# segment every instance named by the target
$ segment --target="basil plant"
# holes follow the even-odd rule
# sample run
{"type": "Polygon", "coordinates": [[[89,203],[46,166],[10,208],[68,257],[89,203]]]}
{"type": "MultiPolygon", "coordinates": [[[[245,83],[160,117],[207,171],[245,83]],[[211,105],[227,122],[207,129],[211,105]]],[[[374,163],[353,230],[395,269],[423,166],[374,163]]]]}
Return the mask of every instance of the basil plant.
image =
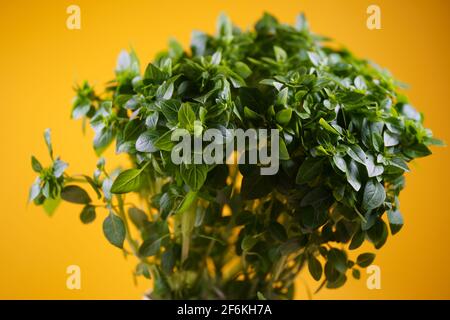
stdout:
{"type": "MultiPolygon", "coordinates": [[[[151,299],[289,299],[294,298],[296,279],[300,272],[308,272],[317,282],[317,289],[342,287],[349,277],[359,278],[361,271],[373,262],[375,253],[356,250],[368,240],[378,250],[403,226],[398,197],[405,184],[404,174],[409,171],[408,161],[431,154],[430,145],[441,144],[423,124],[423,117],[398,90],[398,83],[384,70],[367,61],[355,57],[348,50],[329,45],[329,40],[311,32],[303,15],[299,16],[295,26],[279,23],[275,17],[265,13],[252,30],[241,31],[225,15],[219,18],[215,36],[194,31],[189,53],[175,40],[170,40],[168,48],[147,65],[143,74],[135,52],[121,52],[113,79],[100,94],[87,81],[77,87],[71,117],[90,124],[95,133],[93,147],[99,159],[93,174],[70,175],[67,171],[68,164],[54,156],[49,130],[44,135],[52,164],[46,168],[33,156],[31,168],[39,174],[30,190],[29,200],[52,214],[61,200],[80,206],[80,219],[85,225],[101,217],[106,240],[127,254],[133,254],[139,260],[134,275],[152,279],[151,299]],[[279,134],[278,149],[279,170],[273,175],[261,175],[262,162],[175,163],[171,155],[178,142],[173,140],[173,132],[180,129],[195,137],[209,129],[216,129],[225,134],[232,129],[276,129],[279,134]],[[129,156],[128,168],[117,168],[108,172],[102,153],[109,147],[129,156]]],[[[208,148],[204,142],[199,152],[208,148]]]]}

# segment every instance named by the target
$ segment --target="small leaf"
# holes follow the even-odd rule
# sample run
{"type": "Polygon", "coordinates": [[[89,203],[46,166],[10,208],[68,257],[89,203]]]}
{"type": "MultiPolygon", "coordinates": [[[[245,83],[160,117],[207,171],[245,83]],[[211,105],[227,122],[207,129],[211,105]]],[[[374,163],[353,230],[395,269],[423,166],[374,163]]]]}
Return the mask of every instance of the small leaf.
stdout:
{"type": "Polygon", "coordinates": [[[333,156],[333,161],[337,168],[343,172],[346,173],[347,171],[347,166],[345,161],[343,157],[337,154],[333,156]]]}
{"type": "Polygon", "coordinates": [[[219,65],[221,61],[222,55],[220,51],[218,51],[214,53],[211,58],[211,64],[214,65],[219,65]]]}
{"type": "Polygon", "coordinates": [[[375,179],[370,179],[366,184],[364,191],[363,200],[362,204],[363,208],[367,210],[371,210],[377,208],[383,204],[386,197],[385,188],[375,179]]]}
{"type": "Polygon", "coordinates": [[[320,118],[319,123],[324,129],[333,134],[339,136],[340,134],[337,130],[330,125],[327,121],[322,118],[320,118]]]}
{"type": "Polygon", "coordinates": [[[67,169],[68,165],[67,163],[58,159],[56,160],[55,160],[52,167],[53,169],[53,175],[57,178],[61,177],[66,169],[67,169]]]}
{"type": "Polygon", "coordinates": [[[222,38],[227,42],[231,41],[233,37],[233,26],[229,17],[223,13],[221,13],[217,21],[217,25],[216,27],[218,36],[222,38]]]}
{"type": "Polygon", "coordinates": [[[277,122],[282,125],[287,125],[291,119],[292,115],[292,109],[284,109],[278,112],[277,111],[276,118],[277,122]]]}
{"type": "Polygon", "coordinates": [[[388,229],[386,224],[381,218],[377,218],[379,219],[376,219],[373,225],[367,231],[367,235],[370,240],[374,245],[375,248],[378,249],[382,247],[385,243],[387,239],[388,235],[388,229]]]}
{"type": "Polygon", "coordinates": [[[318,66],[319,66],[321,62],[321,58],[317,53],[313,52],[308,52],[308,56],[313,65],[317,67],[318,66]]]}
{"type": "Polygon", "coordinates": [[[361,246],[365,239],[365,232],[361,230],[359,230],[359,231],[355,233],[353,237],[349,246],[349,249],[352,250],[359,248],[361,246]]]}
{"type": "Polygon", "coordinates": [[[347,150],[347,154],[354,160],[357,162],[358,162],[365,166],[366,164],[366,159],[367,157],[365,153],[360,146],[356,145],[351,145],[347,150]]]}
{"type": "Polygon", "coordinates": [[[111,191],[112,183],[113,183],[111,179],[109,178],[105,178],[103,181],[102,185],[102,189],[104,196],[105,199],[109,201],[111,201],[112,197],[111,191]]]}
{"type": "Polygon", "coordinates": [[[88,224],[94,221],[96,217],[95,207],[90,205],[86,205],[80,214],[80,219],[83,224],[88,224]]]}
{"type": "Polygon", "coordinates": [[[263,300],[267,300],[263,294],[259,291],[258,290],[257,295],[258,300],[263,301],[263,300]]]}
{"type": "Polygon", "coordinates": [[[308,21],[303,13],[297,15],[296,20],[295,27],[298,31],[303,32],[308,31],[309,27],[308,21]]]}
{"type": "Polygon", "coordinates": [[[325,264],[324,270],[326,278],[328,282],[334,282],[339,278],[340,274],[340,273],[334,266],[332,262],[328,261],[325,264]]]}
{"type": "Polygon", "coordinates": [[[166,219],[172,211],[174,202],[169,192],[165,192],[161,197],[159,201],[160,207],[160,214],[162,219],[166,219]]]}
{"type": "Polygon", "coordinates": [[[264,79],[260,81],[260,84],[262,84],[275,87],[279,92],[282,89],[283,85],[283,84],[275,80],[271,79],[264,79]]]}
{"type": "Polygon", "coordinates": [[[361,90],[366,90],[367,88],[367,86],[363,77],[359,75],[355,78],[354,82],[354,86],[355,84],[356,89],[361,90]]]}
{"type": "Polygon", "coordinates": [[[251,119],[256,120],[261,119],[261,116],[256,112],[252,110],[246,106],[244,108],[244,114],[247,119],[251,119]]]}
{"type": "Polygon", "coordinates": [[[103,231],[105,236],[110,243],[115,246],[122,249],[126,234],[125,226],[121,218],[110,212],[110,213],[103,223],[103,231]]]}
{"type": "Polygon", "coordinates": [[[31,158],[32,169],[37,173],[40,173],[41,172],[43,168],[39,161],[33,156],[31,158]]]}
{"type": "Polygon", "coordinates": [[[409,171],[409,168],[407,164],[403,159],[399,158],[394,158],[389,160],[389,165],[399,168],[407,172],[409,171]]]}
{"type": "Polygon", "coordinates": [[[192,190],[196,191],[200,189],[203,185],[206,180],[208,170],[206,165],[200,164],[196,165],[196,164],[187,165],[183,163],[180,167],[180,171],[182,179],[192,190]]]}
{"type": "Polygon", "coordinates": [[[136,265],[136,269],[135,274],[139,276],[141,276],[141,275],[148,279],[151,279],[151,274],[149,269],[149,265],[147,263],[141,262],[136,265]]]}
{"type": "Polygon", "coordinates": [[[141,185],[142,178],[141,180],[142,169],[129,169],[120,173],[118,177],[114,181],[111,188],[111,192],[115,194],[121,194],[136,191],[141,185]]]}
{"type": "Polygon", "coordinates": [[[51,139],[51,131],[50,129],[46,129],[44,132],[44,139],[50,156],[53,160],[53,149],[51,139]]]}
{"type": "Polygon", "coordinates": [[[28,196],[29,202],[30,202],[34,200],[38,197],[41,192],[41,188],[40,183],[41,185],[41,181],[39,177],[37,177],[35,181],[30,188],[29,193],[29,198],[28,196]]]}
{"type": "Polygon", "coordinates": [[[173,82],[164,82],[158,89],[156,93],[156,96],[158,100],[169,100],[172,96],[174,90],[174,86],[173,82]]]}
{"type": "Polygon", "coordinates": [[[248,67],[248,65],[243,62],[239,61],[235,63],[235,69],[238,74],[244,79],[245,79],[251,75],[252,74],[252,70],[248,67]]]}
{"type": "Polygon", "coordinates": [[[389,210],[387,214],[391,232],[392,236],[393,235],[399,232],[402,227],[404,222],[403,219],[403,218],[399,210],[389,210]]]}
{"type": "Polygon", "coordinates": [[[113,141],[115,132],[112,128],[108,127],[105,127],[97,132],[96,133],[93,142],[94,149],[97,155],[101,155],[113,141]]]}
{"type": "Polygon", "coordinates": [[[277,62],[284,62],[287,58],[287,54],[281,47],[275,46],[274,45],[274,50],[275,58],[277,62]]]}
{"type": "Polygon", "coordinates": [[[352,275],[354,278],[355,279],[359,280],[361,276],[360,270],[354,268],[353,270],[352,268],[352,275]]]}
{"type": "Polygon", "coordinates": [[[375,258],[375,254],[371,253],[362,253],[364,254],[360,254],[357,258],[357,262],[356,260],[357,265],[363,268],[365,268],[372,264],[375,258]]]}
{"type": "Polygon", "coordinates": [[[289,91],[288,87],[284,87],[278,94],[276,100],[276,105],[284,106],[288,105],[287,104],[288,99],[289,91]]]}
{"type": "Polygon", "coordinates": [[[91,202],[91,199],[86,191],[80,187],[75,185],[68,185],[63,188],[61,192],[61,198],[66,201],[69,202],[79,204],[87,204],[91,202]]]}
{"type": "Polygon", "coordinates": [[[415,144],[417,145],[410,146],[403,151],[403,152],[407,157],[412,158],[416,158],[423,157],[427,156],[431,154],[431,150],[426,146],[422,144],[415,144]]]}
{"type": "Polygon", "coordinates": [[[346,283],[347,279],[346,275],[344,274],[338,274],[338,276],[336,280],[332,282],[328,281],[326,287],[329,289],[336,289],[341,287],[346,283]]]}
{"type": "Polygon", "coordinates": [[[180,127],[189,130],[187,131],[192,131],[194,127],[194,123],[196,118],[191,106],[189,103],[183,103],[179,111],[178,112],[178,121],[180,125],[180,127]]]}
{"type": "Polygon", "coordinates": [[[383,135],[383,138],[384,144],[386,147],[390,147],[398,145],[400,142],[399,137],[396,135],[386,130],[383,135]]]}
{"type": "Polygon", "coordinates": [[[71,117],[75,120],[79,119],[86,116],[86,115],[90,110],[91,106],[88,100],[85,103],[77,105],[73,108],[71,115],[71,117]]]}
{"type": "Polygon", "coordinates": [[[83,176],[87,182],[92,188],[96,193],[97,194],[97,198],[100,199],[102,195],[101,195],[100,191],[100,187],[99,187],[97,182],[93,179],[90,177],[86,175],[83,175],[83,176]]]}
{"type": "Polygon", "coordinates": [[[384,172],[384,167],[381,165],[375,163],[375,161],[374,156],[373,156],[369,154],[367,156],[366,163],[366,167],[368,174],[369,178],[379,176],[384,172]]]}
{"type": "Polygon", "coordinates": [[[159,118],[159,113],[157,112],[153,112],[151,115],[146,118],[145,124],[148,128],[153,129],[155,129],[157,125],[159,118]]]}
{"type": "Polygon", "coordinates": [[[165,273],[170,274],[171,274],[176,263],[176,256],[175,248],[173,247],[169,247],[164,251],[161,257],[161,268],[165,273]]]}
{"type": "Polygon", "coordinates": [[[159,105],[160,109],[160,110],[169,123],[176,124],[178,120],[178,113],[181,106],[181,105],[180,101],[174,99],[170,99],[168,100],[164,100],[158,101],[157,105],[159,105]]]}
{"type": "Polygon", "coordinates": [[[169,152],[173,149],[174,143],[171,139],[172,139],[172,135],[173,131],[168,131],[158,137],[154,142],[154,145],[157,149],[165,151],[169,151],[169,152]]]}
{"type": "Polygon", "coordinates": [[[155,142],[159,137],[158,132],[155,130],[147,130],[147,131],[141,134],[136,141],[135,146],[137,151],[141,152],[150,153],[157,151],[159,149],[155,146],[155,142]]]}
{"type": "Polygon", "coordinates": [[[279,141],[279,156],[280,160],[289,160],[290,158],[290,156],[288,150],[286,146],[286,144],[282,138],[280,138],[279,141]]]}
{"type": "Polygon", "coordinates": [[[318,259],[313,256],[310,256],[308,259],[308,268],[311,275],[316,281],[319,281],[322,275],[323,269],[322,271],[322,266],[318,259]]]}
{"type": "Polygon", "coordinates": [[[352,159],[350,159],[350,160],[347,164],[346,178],[349,183],[355,191],[359,191],[361,187],[361,182],[360,171],[358,167],[358,164],[352,159]]]}
{"type": "Polygon", "coordinates": [[[165,76],[163,72],[157,67],[151,63],[149,63],[145,71],[144,75],[144,79],[145,79],[149,80],[154,83],[159,83],[165,80],[165,76]]]}

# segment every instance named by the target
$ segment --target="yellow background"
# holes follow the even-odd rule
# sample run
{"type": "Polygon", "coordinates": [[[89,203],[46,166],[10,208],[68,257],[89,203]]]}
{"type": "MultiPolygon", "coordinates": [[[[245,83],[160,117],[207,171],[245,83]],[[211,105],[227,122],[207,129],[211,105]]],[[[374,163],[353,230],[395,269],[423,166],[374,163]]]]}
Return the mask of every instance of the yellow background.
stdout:
{"type": "MultiPolygon", "coordinates": [[[[167,39],[172,36],[187,46],[192,29],[214,32],[216,18],[221,11],[228,13],[234,22],[244,28],[253,24],[263,11],[271,12],[284,22],[292,23],[299,11],[305,12],[314,31],[332,37],[356,52],[358,56],[368,57],[391,70],[394,76],[412,86],[407,92],[413,104],[426,114],[426,123],[438,137],[450,142],[450,113],[449,100],[450,70],[449,21],[450,2],[433,0],[357,1],[295,0],[219,1],[215,0],[151,1],[109,0],[37,1],[2,1],[0,8],[0,69],[1,141],[0,213],[0,298],[63,299],[108,299],[112,298],[139,299],[150,283],[142,278],[134,286],[131,274],[135,261],[131,258],[124,260],[121,252],[106,242],[101,231],[102,214],[92,225],[84,226],[78,220],[79,206],[63,204],[53,218],[47,217],[41,209],[26,205],[28,188],[34,178],[30,165],[30,155],[34,154],[47,165],[48,161],[42,137],[43,129],[52,128],[56,153],[69,163],[71,173],[92,173],[96,160],[91,145],[92,133],[82,136],[80,122],[70,121],[69,115],[73,84],[89,78],[99,88],[112,77],[117,55],[122,48],[134,47],[144,64],[152,59],[155,53],[166,46],[167,39]],[[382,30],[369,31],[366,27],[366,8],[373,2],[381,7],[382,30]],[[66,290],[66,267],[71,264],[80,265],[82,274],[82,290],[66,290]],[[81,30],[67,30],[66,25],[66,9],[72,3],[81,7],[81,30]]],[[[407,187],[401,196],[401,206],[406,222],[404,229],[379,252],[375,263],[381,267],[382,290],[367,290],[365,283],[367,275],[363,272],[361,281],[350,280],[344,288],[337,290],[322,290],[314,299],[335,299],[450,298],[449,245],[450,236],[449,185],[450,148],[434,148],[434,155],[414,163],[407,179],[407,187]]],[[[304,287],[300,281],[297,298],[306,298],[304,287]]],[[[307,277],[307,281],[314,290],[318,285],[307,277]]]]}

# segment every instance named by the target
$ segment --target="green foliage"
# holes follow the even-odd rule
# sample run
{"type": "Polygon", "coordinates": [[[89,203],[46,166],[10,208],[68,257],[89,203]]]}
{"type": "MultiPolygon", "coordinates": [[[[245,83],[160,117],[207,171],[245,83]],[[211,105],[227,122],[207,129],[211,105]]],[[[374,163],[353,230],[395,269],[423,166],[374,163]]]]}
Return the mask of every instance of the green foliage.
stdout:
{"type": "Polygon", "coordinates": [[[370,265],[374,261],[375,255],[376,254],[370,253],[363,253],[358,256],[356,262],[358,266],[362,267],[366,267],[370,265]]]}
{"type": "Polygon", "coordinates": [[[142,173],[143,169],[128,169],[128,170],[121,172],[116,179],[115,179],[111,188],[111,192],[116,194],[120,194],[127,193],[138,190],[142,183],[142,173]]]}
{"type": "Polygon", "coordinates": [[[122,248],[124,243],[125,237],[126,232],[124,224],[121,218],[120,218],[111,212],[106,218],[103,223],[103,231],[105,236],[111,244],[119,248],[122,248]]]}
{"type": "Polygon", "coordinates": [[[375,254],[361,253],[354,262],[351,254],[367,240],[378,250],[386,243],[389,235],[397,233],[403,224],[398,197],[405,184],[404,174],[410,161],[430,154],[429,145],[441,144],[423,124],[423,118],[398,91],[396,81],[385,71],[343,49],[325,45],[322,37],[311,32],[304,16],[300,14],[295,27],[279,23],[272,15],[264,14],[253,30],[243,31],[233,25],[225,15],[220,16],[215,36],[197,32],[192,35],[191,52],[185,51],[174,39],[141,74],[140,63],[134,51],[120,53],[113,81],[108,83],[105,94],[100,95],[86,82],[77,88],[71,116],[90,124],[95,134],[93,148],[99,156],[115,141],[115,152],[129,155],[131,166],[124,170],[107,171],[104,158],[100,158],[93,175],[70,175],[66,173],[67,164],[54,156],[49,130],[44,136],[52,164],[46,168],[35,157],[31,157],[32,168],[38,175],[30,190],[29,199],[52,214],[61,199],[81,206],[80,220],[87,224],[106,212],[103,228],[106,239],[115,246],[132,253],[140,260],[135,273],[153,279],[153,297],[158,298],[288,299],[293,297],[295,278],[306,266],[314,279],[323,283],[319,287],[338,288],[345,284],[350,273],[355,280],[361,277],[360,269],[373,263],[375,254]],[[275,176],[262,176],[258,165],[221,165],[173,164],[170,155],[174,145],[170,138],[175,129],[185,129],[193,136],[209,129],[253,128],[278,129],[280,133],[280,169],[275,176]],[[128,193],[137,193],[141,201],[135,204],[125,201],[128,193]]]}

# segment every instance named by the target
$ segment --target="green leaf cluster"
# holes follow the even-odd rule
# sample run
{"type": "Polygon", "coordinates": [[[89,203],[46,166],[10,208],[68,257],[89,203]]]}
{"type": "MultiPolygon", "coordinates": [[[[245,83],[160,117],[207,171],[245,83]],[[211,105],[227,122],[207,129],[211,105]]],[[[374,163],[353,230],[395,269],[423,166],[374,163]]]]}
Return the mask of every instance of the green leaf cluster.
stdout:
{"type": "Polygon", "coordinates": [[[318,287],[338,288],[346,282],[348,274],[360,279],[360,269],[369,266],[375,258],[374,253],[362,253],[352,259],[353,251],[369,240],[377,250],[385,244],[389,235],[397,233],[403,224],[398,197],[405,184],[404,176],[410,161],[431,154],[430,146],[441,144],[423,124],[423,117],[400,92],[396,81],[388,72],[363,59],[357,58],[348,50],[329,44],[328,39],[311,32],[304,16],[300,15],[295,26],[280,23],[274,16],[265,13],[252,30],[239,30],[224,14],[219,18],[215,35],[194,31],[190,50],[186,51],[175,40],[142,70],[135,51],[120,53],[114,79],[108,83],[105,92],[100,95],[86,82],[77,88],[71,116],[90,124],[95,134],[92,147],[99,156],[111,145],[115,145],[115,152],[129,155],[131,166],[126,169],[106,170],[104,158],[100,158],[93,175],[71,175],[63,173],[68,166],[58,158],[54,159],[49,133],[44,135],[53,164],[45,170],[36,158],[32,157],[32,167],[39,175],[30,192],[30,200],[49,208],[60,199],[83,206],[79,217],[84,224],[96,220],[96,209],[102,208],[107,214],[103,223],[103,231],[108,241],[115,246],[132,253],[140,260],[135,274],[153,278],[153,297],[158,298],[282,299],[294,297],[294,278],[306,267],[314,279],[322,282],[318,287]],[[174,130],[183,129],[194,137],[211,128],[222,130],[238,128],[278,129],[280,133],[280,170],[274,176],[261,176],[259,165],[175,165],[170,156],[175,143],[170,140],[174,130]],[[137,193],[143,203],[133,204],[125,201],[128,193],[137,193]],[[87,184],[91,193],[82,188],[81,184],[87,184]]]}

